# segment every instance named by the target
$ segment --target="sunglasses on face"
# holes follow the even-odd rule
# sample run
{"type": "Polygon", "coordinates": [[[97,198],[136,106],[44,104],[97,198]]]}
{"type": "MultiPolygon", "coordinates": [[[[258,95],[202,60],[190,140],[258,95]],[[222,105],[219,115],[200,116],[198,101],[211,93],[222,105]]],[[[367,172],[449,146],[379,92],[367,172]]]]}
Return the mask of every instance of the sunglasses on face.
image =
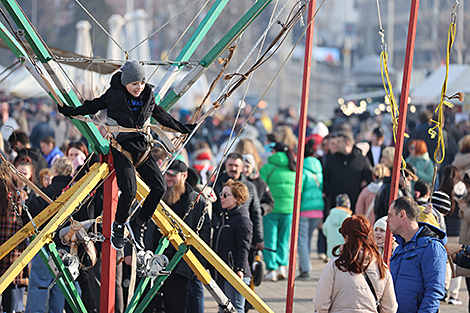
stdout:
{"type": "Polygon", "coordinates": [[[222,192],[218,195],[222,198],[228,198],[226,197],[233,195],[228,193],[222,193],[222,192]]]}

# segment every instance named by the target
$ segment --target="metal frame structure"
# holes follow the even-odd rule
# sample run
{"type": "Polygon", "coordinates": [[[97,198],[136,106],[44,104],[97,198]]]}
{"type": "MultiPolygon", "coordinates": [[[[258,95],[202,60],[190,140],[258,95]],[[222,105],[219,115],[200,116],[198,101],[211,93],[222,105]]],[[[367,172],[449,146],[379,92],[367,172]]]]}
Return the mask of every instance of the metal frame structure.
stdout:
{"type": "Polygon", "coordinates": [[[73,284],[73,280],[58,254],[52,239],[58,227],[63,224],[80,204],[92,191],[99,182],[107,176],[109,170],[107,164],[95,164],[85,176],[60,196],[34,219],[36,227],[42,226],[48,219],[49,221],[41,231],[36,230],[31,221],[16,234],[0,247],[0,259],[7,255],[11,250],[28,237],[32,235],[32,241],[20,256],[8,269],[0,278],[0,294],[2,294],[20,272],[25,268],[35,255],[39,253],[58,283],[68,302],[75,312],[86,312],[83,304],[73,284]]]}
{"type": "MultiPolygon", "coordinates": [[[[25,251],[0,279],[0,294],[18,274],[39,251],[45,260],[49,260],[48,253],[52,256],[58,273],[51,267],[51,272],[56,273],[67,299],[76,312],[82,312],[83,305],[71,286],[67,272],[56,255],[55,247],[51,242],[51,236],[100,180],[111,172],[104,183],[103,234],[106,238],[110,238],[110,229],[117,203],[118,191],[108,142],[103,138],[94,124],[72,119],[74,124],[91,144],[92,150],[102,155],[102,161],[108,164],[94,166],[86,176],[61,196],[34,219],[36,225],[42,225],[47,220],[52,218],[42,231],[38,233],[25,251]],[[42,246],[48,245],[48,252],[42,246]]],[[[67,81],[65,76],[48,48],[15,0],[1,0],[19,30],[9,30],[0,23],[0,36],[30,72],[56,103],[76,107],[81,105],[76,94],[67,81]],[[20,36],[24,36],[34,53],[23,48],[20,36]]],[[[193,246],[260,312],[273,312],[270,308],[242,281],[233,272],[184,222],[162,203],[155,212],[153,218],[167,239],[179,252],[171,261],[167,269],[173,268],[182,257],[187,262],[219,304],[228,312],[234,310],[229,301],[188,247],[193,246]],[[175,219],[180,228],[180,232],[176,230],[171,221],[175,219]],[[184,235],[184,240],[181,236],[181,230],[184,235]]],[[[219,56],[227,49],[273,0],[259,0],[248,11],[181,82],[162,100],[162,95],[166,93],[180,71],[181,66],[172,66],[157,88],[156,99],[166,110],[170,109],[219,56]]],[[[115,265],[116,253],[107,239],[103,244],[102,256],[103,260],[102,265],[101,312],[114,312],[115,265]]],[[[179,62],[187,61],[228,2],[228,0],[217,0],[196,30],[177,58],[179,62]]],[[[36,230],[30,222],[21,231],[0,247],[0,258],[4,256],[23,240],[36,230]]],[[[152,289],[136,309],[134,301],[129,311],[141,310],[158,289],[152,289]]],[[[139,180],[138,199],[143,200],[149,189],[139,180]]],[[[158,285],[164,281],[165,277],[157,278],[158,285]]],[[[157,252],[164,251],[163,244],[157,252]]]]}

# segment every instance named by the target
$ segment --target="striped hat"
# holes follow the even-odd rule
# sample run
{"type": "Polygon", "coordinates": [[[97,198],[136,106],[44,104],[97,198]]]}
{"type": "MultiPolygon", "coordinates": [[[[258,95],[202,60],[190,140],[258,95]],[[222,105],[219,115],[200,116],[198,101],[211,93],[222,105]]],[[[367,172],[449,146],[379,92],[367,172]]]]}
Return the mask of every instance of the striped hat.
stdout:
{"type": "Polygon", "coordinates": [[[434,208],[438,210],[439,212],[443,214],[447,214],[450,212],[451,208],[451,201],[449,196],[444,192],[440,190],[434,192],[431,199],[431,202],[434,208]]]}

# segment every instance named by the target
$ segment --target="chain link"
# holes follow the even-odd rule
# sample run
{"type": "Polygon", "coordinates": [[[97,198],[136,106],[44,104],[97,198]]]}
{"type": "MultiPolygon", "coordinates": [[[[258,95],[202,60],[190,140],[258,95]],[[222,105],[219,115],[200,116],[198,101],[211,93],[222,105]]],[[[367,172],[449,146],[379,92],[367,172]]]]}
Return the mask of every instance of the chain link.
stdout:
{"type": "Polygon", "coordinates": [[[12,194],[10,191],[8,194],[8,198],[11,203],[14,210],[15,216],[16,214],[18,225],[19,223],[20,228],[23,228],[24,226],[21,215],[19,212],[19,209],[16,203],[13,199],[12,194]]]}
{"type": "Polygon", "coordinates": [[[162,210],[169,219],[173,227],[177,230],[178,234],[182,237],[185,242],[186,238],[186,237],[181,228],[179,224],[174,220],[169,212],[162,206],[162,210]]]}

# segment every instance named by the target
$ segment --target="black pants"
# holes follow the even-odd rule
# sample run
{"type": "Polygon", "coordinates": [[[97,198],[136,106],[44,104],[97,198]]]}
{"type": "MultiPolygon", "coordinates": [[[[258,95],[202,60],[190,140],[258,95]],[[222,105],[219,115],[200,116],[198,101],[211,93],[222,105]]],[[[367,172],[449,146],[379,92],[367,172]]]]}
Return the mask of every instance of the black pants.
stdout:
{"type": "MultiPolygon", "coordinates": [[[[151,312],[160,313],[186,313],[187,304],[188,284],[189,280],[188,278],[178,274],[172,273],[165,281],[163,285],[159,290],[158,294],[151,301],[144,311],[146,313],[153,313],[151,312]]],[[[146,292],[148,292],[150,288],[147,285],[146,292]]]]}
{"type": "MultiPolygon", "coordinates": [[[[117,184],[121,192],[118,203],[115,219],[118,223],[124,223],[128,217],[131,204],[136,195],[137,187],[136,176],[133,164],[125,157],[115,149],[111,147],[117,179],[117,184]]],[[[146,161],[141,166],[137,168],[137,171],[150,189],[150,193],[148,194],[140,212],[138,218],[145,222],[149,220],[153,214],[159,202],[166,190],[166,183],[160,170],[154,158],[150,155],[146,161]]],[[[134,161],[137,161],[138,156],[133,154],[134,161]]]]}

